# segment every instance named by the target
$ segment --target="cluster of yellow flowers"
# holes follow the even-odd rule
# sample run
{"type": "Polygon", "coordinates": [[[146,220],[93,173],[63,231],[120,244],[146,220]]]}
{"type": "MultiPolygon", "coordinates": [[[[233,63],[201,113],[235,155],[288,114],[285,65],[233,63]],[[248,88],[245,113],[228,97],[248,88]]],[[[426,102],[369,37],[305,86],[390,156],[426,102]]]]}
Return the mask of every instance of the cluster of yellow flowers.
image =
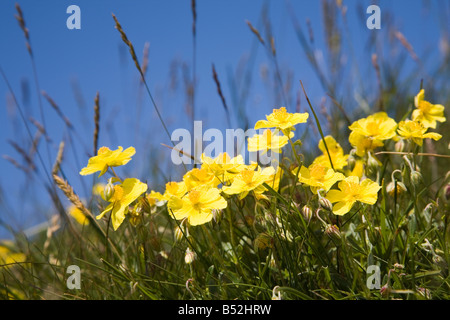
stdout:
{"type": "MultiPolygon", "coordinates": [[[[188,171],[179,182],[173,181],[167,183],[164,194],[153,191],[147,194],[148,185],[134,178],[129,178],[122,181],[115,173],[113,167],[124,165],[129,162],[136,151],[132,146],[125,150],[121,147],[114,151],[102,146],[95,157],[90,158],[87,166],[81,170],[80,175],[86,175],[100,171],[100,177],[111,168],[112,177],[101,194],[103,199],[110,204],[96,217],[100,219],[111,210],[111,221],[115,230],[120,226],[128,213],[132,223],[136,223],[143,209],[155,208],[166,204],[169,212],[174,219],[186,221],[193,226],[208,223],[222,210],[227,208],[229,199],[235,194],[240,201],[249,195],[253,195],[256,200],[266,199],[267,184],[277,191],[284,171],[279,167],[260,167],[257,163],[245,164],[242,156],[231,157],[225,152],[212,159],[203,154],[201,158],[201,166],[188,171]]],[[[387,140],[410,140],[421,146],[424,138],[441,139],[440,134],[426,131],[430,128],[436,128],[436,121],[444,122],[443,105],[434,105],[424,100],[424,89],[415,98],[415,109],[412,113],[412,119],[397,123],[384,112],[379,112],[354,122],[348,127],[351,131],[349,141],[354,150],[347,155],[337,141],[331,136],[327,136],[317,145],[323,154],[319,156],[307,167],[301,164],[291,172],[297,179],[298,183],[309,187],[312,193],[334,205],[331,209],[334,214],[343,215],[349,212],[356,202],[372,205],[377,202],[380,185],[366,176],[366,169],[370,158],[374,158],[372,153],[377,147],[382,147],[387,140]],[[338,182],[338,189],[331,188],[338,182]]],[[[290,142],[294,151],[294,145],[291,140],[294,136],[295,125],[307,122],[308,113],[288,113],[283,106],[255,124],[255,129],[266,129],[262,134],[248,138],[248,151],[272,151],[280,153],[282,148],[290,142]]]]}

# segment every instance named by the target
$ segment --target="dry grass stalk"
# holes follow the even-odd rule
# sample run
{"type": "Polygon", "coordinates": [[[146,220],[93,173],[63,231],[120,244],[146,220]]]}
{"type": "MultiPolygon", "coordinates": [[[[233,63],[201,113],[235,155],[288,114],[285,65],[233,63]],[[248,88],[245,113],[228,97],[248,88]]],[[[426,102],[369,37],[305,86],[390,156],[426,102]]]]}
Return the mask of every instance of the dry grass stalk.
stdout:
{"type": "Polygon", "coordinates": [[[13,158],[8,155],[2,155],[3,158],[8,161],[18,169],[23,171],[28,174],[29,173],[28,171],[29,169],[19,163],[13,158]]]}
{"type": "Polygon", "coordinates": [[[27,152],[22,148],[15,142],[11,140],[8,140],[8,142],[23,158],[32,172],[33,171],[36,169],[34,162],[27,152]]]}
{"type": "Polygon", "coordinates": [[[44,127],[39,121],[34,118],[30,116],[29,120],[38,130],[41,134],[43,134],[47,142],[51,142],[52,141],[50,137],[48,135],[45,128],[44,127]]]}
{"type": "Polygon", "coordinates": [[[94,100],[94,126],[95,124],[94,132],[93,145],[94,149],[93,152],[94,156],[97,155],[98,146],[98,142],[100,125],[99,121],[100,119],[100,110],[99,97],[99,93],[98,91],[94,100]]]}
{"type": "Polygon", "coordinates": [[[379,109],[380,111],[384,111],[384,108],[382,96],[383,91],[381,75],[380,67],[378,63],[378,57],[376,53],[372,54],[372,65],[374,66],[376,73],[379,90],[379,109]]]}
{"type": "Polygon", "coordinates": [[[44,91],[42,91],[42,94],[53,108],[64,122],[65,122],[66,126],[70,128],[74,128],[73,127],[69,119],[64,115],[59,107],[53,99],[44,91]]]}
{"type": "Polygon", "coordinates": [[[95,219],[93,215],[84,205],[78,196],[74,193],[73,188],[68,184],[69,183],[57,175],[53,173],[53,179],[58,188],[61,190],[74,206],[82,212],[86,217],[90,217],[91,219],[95,219]]]}
{"type": "Polygon", "coordinates": [[[220,82],[218,78],[217,72],[216,72],[214,64],[212,64],[212,68],[213,78],[216,84],[217,90],[218,93],[220,97],[224,108],[227,116],[228,125],[231,127],[229,112],[229,110],[224,96],[222,91],[220,82]]]}
{"type": "Polygon", "coordinates": [[[196,4],[196,0],[191,0],[191,9],[193,17],[193,19],[192,32],[195,39],[196,36],[196,23],[197,19],[196,4]]]}
{"type": "Polygon", "coordinates": [[[394,34],[395,36],[405,48],[409,53],[413,59],[414,60],[419,63],[419,59],[412,46],[406,38],[400,31],[396,31],[394,34]]]}
{"type": "Polygon", "coordinates": [[[60,168],[61,163],[63,158],[64,146],[65,146],[64,141],[61,141],[60,145],[59,146],[57,157],[54,165],[52,169],[52,175],[57,175],[60,168]]]}
{"type": "MultiPolygon", "coordinates": [[[[150,45],[147,41],[144,46],[143,54],[142,71],[144,75],[144,77],[148,69],[149,59],[149,49],[150,45]]],[[[143,82],[143,79],[140,80],[143,82]]]]}
{"type": "Polygon", "coordinates": [[[27,27],[26,26],[22,11],[20,6],[17,2],[15,5],[15,9],[16,8],[18,14],[14,17],[16,18],[18,22],[20,27],[24,33],[24,34],[26,41],[26,46],[28,51],[30,55],[32,55],[32,51],[30,43],[29,31],[27,27]]]}
{"type": "Polygon", "coordinates": [[[263,45],[265,45],[265,43],[258,30],[254,27],[253,26],[250,21],[246,20],[246,22],[252,32],[256,35],[258,39],[261,43],[263,45]]]}
{"type": "Polygon", "coordinates": [[[136,54],[133,46],[131,42],[127,37],[119,22],[114,14],[112,14],[112,16],[115,22],[115,28],[118,30],[121,35],[123,41],[128,47],[133,60],[142,78],[144,79],[144,74],[142,69],[140,65],[136,54]]]}

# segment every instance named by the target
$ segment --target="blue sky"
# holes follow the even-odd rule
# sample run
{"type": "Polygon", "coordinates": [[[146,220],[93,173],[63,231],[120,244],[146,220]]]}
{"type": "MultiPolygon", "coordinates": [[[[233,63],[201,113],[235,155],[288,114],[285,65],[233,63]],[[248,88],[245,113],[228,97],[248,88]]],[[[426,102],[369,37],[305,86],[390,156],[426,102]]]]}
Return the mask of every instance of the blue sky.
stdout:
{"type": "MultiPolygon", "coordinates": [[[[86,163],[92,148],[93,116],[93,102],[97,90],[101,98],[101,119],[100,144],[112,147],[135,145],[138,152],[129,171],[144,179],[151,179],[145,172],[153,165],[147,162],[149,153],[162,149],[160,142],[170,144],[140,83],[138,74],[114,24],[111,14],[115,14],[133,44],[140,60],[145,42],[149,43],[149,65],[146,79],[170,131],[182,127],[190,128],[191,124],[185,112],[185,97],[181,70],[177,69],[178,78],[177,87],[171,89],[171,68],[185,64],[192,69],[193,54],[191,2],[187,0],[149,1],[102,0],[42,1],[19,1],[30,33],[40,88],[51,96],[74,125],[76,133],[71,134],[46,100],[42,99],[47,129],[52,140],[49,160],[42,140],[39,149],[47,167],[54,162],[59,142],[70,137],[73,143],[67,145],[63,170],[80,195],[85,195],[81,179],[77,174],[86,163]],[[74,3],[81,8],[81,30],[68,30],[66,26],[66,8],[74,3]],[[82,104],[75,99],[74,86],[78,87],[83,97],[82,104]]],[[[215,65],[228,104],[232,105],[231,79],[252,53],[256,55],[246,108],[247,115],[251,124],[282,104],[269,91],[260,75],[264,68],[272,68],[271,61],[244,21],[249,20],[263,32],[261,14],[263,6],[267,4],[281,70],[290,70],[295,86],[301,78],[313,103],[318,104],[326,93],[321,86],[307,59],[297,38],[288,12],[289,8],[306,31],[306,20],[310,19],[318,55],[324,47],[324,34],[320,1],[299,0],[283,1],[237,0],[215,1],[197,0],[196,108],[198,120],[204,120],[204,127],[226,128],[225,114],[211,75],[211,64],[215,65]]],[[[439,17],[439,8],[449,8],[445,1],[358,1],[344,1],[348,8],[347,17],[354,53],[364,77],[371,68],[370,55],[365,49],[371,31],[365,27],[366,7],[373,3],[380,5],[383,17],[388,12],[395,17],[395,26],[407,37],[419,56],[431,50],[433,58],[439,56],[440,29],[448,27],[439,17]]],[[[15,1],[0,1],[0,64],[26,115],[41,120],[35,82],[22,31],[15,18],[15,1]]],[[[0,205],[0,218],[16,228],[27,228],[46,219],[54,210],[37,177],[31,180],[6,160],[0,158],[2,198],[0,205]]],[[[0,84],[0,145],[1,153],[20,160],[20,156],[7,140],[11,140],[28,149],[30,142],[5,82],[2,78],[0,84]]],[[[170,167],[170,159],[160,155],[161,168],[170,167]]],[[[232,112],[232,127],[238,128],[237,113],[232,112]]],[[[424,68],[432,68],[434,59],[429,59],[424,68]]],[[[350,58],[348,46],[344,43],[347,62],[350,58]]],[[[0,237],[9,234],[1,226],[0,237]]],[[[413,68],[414,62],[409,58],[405,63],[413,68]]],[[[161,184],[155,185],[148,181],[153,188],[162,188],[161,184]]],[[[42,169],[38,164],[40,178],[44,176],[42,169]]],[[[85,184],[93,183],[91,179],[86,179],[85,184]]]]}

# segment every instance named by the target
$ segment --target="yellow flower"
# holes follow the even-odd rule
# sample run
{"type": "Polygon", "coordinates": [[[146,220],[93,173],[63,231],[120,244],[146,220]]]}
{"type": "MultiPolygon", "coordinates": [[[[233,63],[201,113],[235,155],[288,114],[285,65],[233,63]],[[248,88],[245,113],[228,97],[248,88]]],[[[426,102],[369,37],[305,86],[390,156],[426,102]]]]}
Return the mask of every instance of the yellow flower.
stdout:
{"type": "Polygon", "coordinates": [[[408,120],[399,122],[398,134],[404,139],[410,139],[421,147],[423,143],[423,139],[430,138],[435,140],[439,140],[442,136],[439,134],[434,132],[426,133],[427,129],[422,122],[408,120]]]}
{"type": "Polygon", "coordinates": [[[355,164],[353,170],[349,172],[346,172],[346,176],[356,176],[360,178],[363,176],[364,170],[364,162],[361,160],[359,159],[355,161],[355,164]]]}
{"type": "Polygon", "coordinates": [[[352,146],[356,147],[356,154],[363,157],[367,151],[370,151],[376,148],[384,145],[383,141],[389,139],[396,139],[396,133],[397,123],[384,112],[378,112],[365,118],[355,121],[349,128],[352,132],[350,133],[349,140],[352,146]]]}
{"type": "Polygon", "coordinates": [[[118,185],[114,185],[114,193],[109,200],[110,203],[105,210],[96,217],[97,219],[101,219],[106,213],[112,210],[111,218],[114,231],[121,225],[125,218],[125,214],[127,213],[129,205],[139,198],[140,195],[147,191],[147,184],[141,182],[137,179],[133,178],[129,178],[124,180],[122,184],[118,185]]]}
{"type": "Polygon", "coordinates": [[[220,210],[227,207],[227,201],[220,195],[220,191],[216,188],[212,188],[207,186],[201,186],[188,192],[183,198],[173,197],[168,201],[168,207],[172,210],[174,217],[178,220],[187,218],[190,225],[200,225],[211,221],[214,215],[214,210],[220,210]]]}
{"type": "Polygon", "coordinates": [[[180,182],[172,182],[174,181],[166,183],[166,189],[161,199],[161,200],[165,200],[168,201],[173,196],[180,198],[184,196],[187,192],[187,188],[185,183],[184,181],[180,182]]]}
{"type": "Polygon", "coordinates": [[[330,190],[327,194],[326,198],[333,203],[338,202],[333,208],[333,213],[337,215],[343,215],[349,212],[352,207],[357,201],[372,205],[376,203],[377,199],[377,193],[381,187],[375,182],[369,179],[365,179],[361,183],[359,177],[351,176],[346,178],[338,184],[339,190],[330,190]]]}
{"type": "Polygon", "coordinates": [[[15,253],[10,250],[7,246],[4,246],[0,244],[0,271],[2,267],[7,268],[14,266],[13,265],[16,263],[21,263],[26,261],[26,255],[22,253],[15,253]]]}
{"type": "Polygon", "coordinates": [[[285,107],[281,107],[280,109],[273,109],[273,113],[269,115],[265,115],[267,120],[259,120],[255,125],[255,129],[268,128],[278,128],[284,132],[289,131],[294,129],[293,127],[297,124],[306,122],[309,116],[309,113],[288,113],[285,107]]]}
{"type": "Polygon", "coordinates": [[[103,194],[104,188],[107,186],[103,183],[98,183],[94,185],[92,190],[93,194],[97,196],[101,196],[103,194]]]}
{"type": "Polygon", "coordinates": [[[210,171],[204,168],[194,168],[188,172],[184,175],[183,180],[185,183],[186,187],[188,191],[198,186],[203,185],[207,185],[212,187],[216,187],[220,182],[216,178],[213,172],[210,171]]]}
{"type": "MultiPolygon", "coordinates": [[[[288,143],[289,140],[287,136],[281,136],[275,133],[276,131],[273,132],[267,128],[262,135],[256,135],[252,137],[248,138],[248,151],[250,152],[263,151],[263,154],[269,150],[271,150],[277,153],[281,153],[281,148],[288,143]]],[[[293,135],[291,133],[291,138],[293,135]]]]}
{"type": "Polygon", "coordinates": [[[151,207],[152,206],[160,206],[164,204],[165,202],[164,198],[163,200],[163,195],[160,194],[162,193],[156,192],[153,190],[151,190],[150,194],[147,194],[146,197],[151,207]]]}
{"type": "Polygon", "coordinates": [[[242,170],[246,167],[242,156],[241,155],[231,158],[226,152],[220,154],[215,158],[213,159],[202,154],[201,161],[202,159],[202,169],[206,169],[212,172],[216,178],[219,182],[218,184],[222,183],[226,184],[231,183],[235,176],[242,170]]]}
{"type": "MultiPolygon", "coordinates": [[[[316,194],[319,189],[324,189],[326,193],[336,182],[344,179],[346,177],[341,173],[336,172],[332,169],[318,164],[312,164],[307,168],[303,166],[300,168],[299,181],[300,182],[310,186],[311,191],[316,194]]],[[[298,170],[298,168],[293,170],[293,174],[297,176],[298,170]]]]}
{"type": "Polygon", "coordinates": [[[245,169],[240,172],[235,178],[230,186],[223,186],[222,191],[226,194],[231,195],[235,194],[239,194],[239,199],[242,199],[247,196],[250,191],[254,191],[254,192],[258,199],[261,194],[267,190],[263,185],[265,183],[272,185],[277,188],[281,171],[275,172],[275,169],[272,167],[266,167],[262,171],[260,167],[256,172],[255,170],[245,169]]]}
{"type": "Polygon", "coordinates": [[[422,88],[419,93],[415,97],[415,101],[414,99],[416,109],[412,112],[412,120],[415,120],[421,122],[425,128],[436,128],[436,123],[437,121],[441,122],[445,122],[447,120],[444,116],[444,106],[439,104],[434,105],[424,99],[425,92],[422,88]]]}
{"type": "Polygon", "coordinates": [[[130,161],[132,156],[135,154],[135,150],[132,146],[124,150],[120,145],[118,149],[113,151],[106,147],[103,147],[98,150],[98,155],[90,158],[87,166],[81,170],[80,175],[88,175],[100,171],[99,177],[103,175],[107,171],[109,167],[114,167],[124,165],[130,161]]]}
{"type": "Polygon", "coordinates": [[[89,220],[82,211],[75,206],[73,205],[71,205],[68,210],[68,212],[80,225],[85,226],[89,225],[89,220]]]}
{"type": "MultiPolygon", "coordinates": [[[[337,143],[335,139],[331,136],[325,136],[325,140],[331,159],[333,166],[335,170],[341,170],[347,165],[347,161],[349,154],[345,155],[343,150],[339,143],[337,143]]],[[[323,154],[317,157],[313,162],[313,164],[319,164],[326,167],[331,168],[330,161],[323,140],[320,140],[318,147],[322,152],[323,154]]]]}

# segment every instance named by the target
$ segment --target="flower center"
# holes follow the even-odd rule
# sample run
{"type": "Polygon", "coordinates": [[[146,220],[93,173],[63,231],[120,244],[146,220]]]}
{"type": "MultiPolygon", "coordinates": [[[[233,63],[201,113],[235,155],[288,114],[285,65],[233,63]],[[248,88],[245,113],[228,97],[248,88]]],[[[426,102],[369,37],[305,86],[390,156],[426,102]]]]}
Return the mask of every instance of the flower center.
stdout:
{"type": "Polygon", "coordinates": [[[189,194],[189,199],[193,206],[198,206],[200,198],[200,192],[195,190],[191,190],[189,194]]]}
{"type": "Polygon", "coordinates": [[[279,108],[281,109],[274,109],[273,111],[273,115],[275,119],[279,122],[285,122],[288,114],[287,115],[286,108],[284,107],[279,108]]]}
{"type": "Polygon", "coordinates": [[[254,174],[254,171],[249,170],[245,170],[241,172],[242,180],[248,185],[252,183],[254,174]]]}
{"type": "Polygon", "coordinates": [[[318,164],[314,164],[310,169],[310,175],[316,180],[324,179],[323,178],[327,172],[327,168],[318,164]]]}
{"type": "Polygon", "coordinates": [[[111,151],[108,147],[101,147],[98,151],[98,155],[105,154],[111,151]]]}

